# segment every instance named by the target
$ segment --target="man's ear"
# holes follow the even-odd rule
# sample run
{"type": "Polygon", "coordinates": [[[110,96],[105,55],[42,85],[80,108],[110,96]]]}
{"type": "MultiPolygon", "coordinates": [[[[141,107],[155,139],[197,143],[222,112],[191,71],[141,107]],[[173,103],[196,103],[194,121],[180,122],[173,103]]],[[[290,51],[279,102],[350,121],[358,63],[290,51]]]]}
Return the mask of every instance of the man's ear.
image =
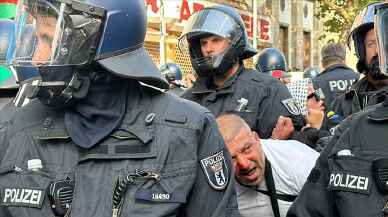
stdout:
{"type": "Polygon", "coordinates": [[[255,139],[255,140],[259,141],[260,139],[259,135],[257,134],[258,133],[252,130],[252,133],[255,139]]]}

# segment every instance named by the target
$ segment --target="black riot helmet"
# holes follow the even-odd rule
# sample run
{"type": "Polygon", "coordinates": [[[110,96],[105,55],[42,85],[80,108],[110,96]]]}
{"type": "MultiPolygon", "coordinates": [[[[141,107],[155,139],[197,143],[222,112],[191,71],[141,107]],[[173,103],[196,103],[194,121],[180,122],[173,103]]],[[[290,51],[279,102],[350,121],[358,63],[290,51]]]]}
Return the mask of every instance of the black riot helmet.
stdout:
{"type": "Polygon", "coordinates": [[[348,45],[350,49],[352,42],[354,46],[355,53],[358,58],[357,69],[360,73],[367,73],[366,58],[366,52],[364,42],[365,37],[368,31],[374,28],[374,12],[376,6],[382,4],[377,2],[378,3],[372,3],[366,6],[355,18],[352,25],[351,30],[348,36],[348,45]]]}
{"type": "Polygon", "coordinates": [[[320,72],[320,69],[317,67],[311,67],[307,69],[306,69],[303,74],[303,78],[305,79],[306,78],[314,79],[320,72]]]}
{"type": "Polygon", "coordinates": [[[198,76],[219,75],[223,74],[237,62],[254,56],[257,52],[249,43],[247,33],[242,19],[236,10],[231,7],[223,5],[218,5],[216,6],[208,7],[194,13],[189,19],[179,39],[179,47],[182,53],[185,49],[189,50],[192,65],[198,76]],[[208,37],[213,35],[227,39],[229,42],[229,46],[221,53],[208,57],[202,56],[200,39],[208,37]]]}
{"type": "Polygon", "coordinates": [[[287,67],[286,60],[284,55],[279,49],[275,48],[266,48],[259,53],[257,61],[255,67],[259,72],[266,73],[270,73],[271,71],[278,70],[285,72],[287,71],[287,67]]]}
{"type": "Polygon", "coordinates": [[[170,84],[172,83],[176,85],[181,86],[182,84],[181,79],[182,81],[182,72],[179,66],[180,65],[178,65],[174,63],[166,63],[160,67],[160,72],[161,70],[162,75],[164,75],[166,79],[170,84]]]}
{"type": "Polygon", "coordinates": [[[380,71],[383,75],[388,76],[388,3],[384,3],[377,6],[376,5],[375,12],[375,26],[378,45],[379,61],[380,71]]]}
{"type": "Polygon", "coordinates": [[[96,73],[102,74],[106,77],[113,75],[137,80],[156,87],[167,89],[169,85],[145,50],[144,43],[147,26],[147,19],[144,0],[119,1],[99,0],[19,0],[17,8],[16,25],[14,41],[7,44],[15,45],[8,57],[7,62],[14,66],[25,67],[39,67],[40,80],[30,84],[34,94],[30,94],[28,98],[38,98],[47,105],[58,107],[68,104],[75,99],[80,99],[86,96],[91,82],[96,77],[96,73]]]}
{"type": "Polygon", "coordinates": [[[64,66],[68,65],[83,66],[97,63],[112,73],[118,76],[132,78],[157,87],[168,88],[167,83],[150,57],[144,47],[144,43],[147,26],[147,19],[144,0],[117,1],[97,0],[18,0],[16,23],[15,49],[8,62],[17,66],[29,66],[33,65],[46,66],[64,66]],[[25,46],[34,48],[29,52],[19,52],[25,46]],[[25,30],[31,25],[35,27],[34,32],[25,30]],[[33,40],[24,40],[30,37],[33,40]],[[25,43],[17,43],[21,41],[25,43]]]}

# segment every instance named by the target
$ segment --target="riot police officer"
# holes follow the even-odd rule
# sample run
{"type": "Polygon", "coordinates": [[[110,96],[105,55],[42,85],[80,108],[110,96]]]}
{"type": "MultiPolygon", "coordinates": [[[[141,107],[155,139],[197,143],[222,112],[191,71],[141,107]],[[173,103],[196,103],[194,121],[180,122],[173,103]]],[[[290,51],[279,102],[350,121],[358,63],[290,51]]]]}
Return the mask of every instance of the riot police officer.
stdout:
{"type": "Polygon", "coordinates": [[[16,45],[9,61],[14,65],[24,66],[29,65],[39,66],[40,79],[36,79],[26,84],[23,89],[29,93],[30,103],[19,109],[5,132],[6,141],[9,145],[1,162],[0,177],[0,217],[28,217],[80,216],[84,217],[129,216],[198,216],[199,211],[204,216],[232,216],[237,207],[233,185],[230,158],[219,133],[213,116],[206,109],[149,86],[166,89],[168,84],[148,55],[143,45],[146,31],[146,14],[143,0],[119,1],[93,0],[78,1],[44,0],[19,0],[17,16],[15,42],[25,37],[27,25],[33,24],[35,30],[32,53],[19,52],[19,43],[10,43],[16,45]]]}
{"type": "Polygon", "coordinates": [[[7,105],[13,98],[16,95],[18,86],[17,86],[15,78],[10,68],[1,64],[5,64],[6,59],[5,55],[7,54],[8,48],[8,44],[9,38],[11,38],[13,34],[14,28],[14,21],[6,19],[0,21],[2,27],[0,30],[0,109],[7,105]]]}
{"type": "Polygon", "coordinates": [[[265,73],[269,73],[275,70],[287,71],[287,67],[286,60],[284,55],[279,49],[275,48],[265,48],[265,49],[261,51],[258,55],[257,61],[255,67],[259,72],[265,73]]]}
{"type": "Polygon", "coordinates": [[[306,69],[303,74],[303,78],[310,78],[312,81],[320,72],[320,71],[319,67],[310,67],[306,69]]]}
{"type": "MultiPolygon", "coordinates": [[[[298,126],[304,125],[299,123],[304,120],[300,115],[300,110],[295,101],[291,96],[286,87],[277,80],[270,76],[259,73],[255,70],[247,70],[243,65],[243,60],[251,57],[256,54],[256,50],[252,48],[248,41],[247,34],[242,20],[237,11],[230,7],[222,5],[218,5],[203,9],[193,14],[186,25],[179,40],[179,46],[182,51],[188,46],[192,65],[198,78],[192,87],[183,93],[182,97],[198,103],[206,107],[216,116],[229,112],[236,113],[244,119],[249,125],[253,129],[263,138],[268,138],[270,137],[280,115],[293,117],[298,126]],[[221,21],[225,25],[218,25],[221,21]]],[[[289,137],[293,130],[291,130],[283,137],[289,137]]]]}
{"type": "Polygon", "coordinates": [[[180,96],[184,91],[185,90],[185,86],[183,82],[182,81],[182,73],[181,69],[177,64],[171,63],[166,63],[160,67],[160,72],[161,70],[162,75],[164,75],[166,79],[169,83],[169,89],[167,92],[180,96]]]}
{"type": "MultiPolygon", "coordinates": [[[[3,79],[0,83],[0,150],[6,149],[5,148],[5,144],[3,141],[4,137],[2,133],[3,130],[4,132],[5,127],[8,123],[8,122],[13,116],[15,112],[15,107],[12,101],[16,94],[18,89],[15,79],[12,74],[8,68],[4,66],[0,66],[0,76],[4,78],[3,79]]],[[[1,159],[4,153],[4,152],[0,151],[0,159],[1,159]]],[[[0,38],[2,34],[0,32],[0,38]]]]}
{"type": "MultiPolygon", "coordinates": [[[[23,73],[28,77],[22,78],[16,77],[15,69],[12,67],[6,66],[6,56],[10,51],[11,46],[9,46],[9,42],[14,35],[15,25],[14,21],[9,19],[0,19],[0,80],[0,146],[0,150],[6,149],[8,143],[4,142],[5,137],[3,132],[6,130],[6,126],[13,117],[17,109],[13,101],[18,91],[19,84],[30,77],[37,75],[35,69],[30,67],[28,68],[20,68],[17,70],[25,70],[26,73],[23,73]]],[[[0,160],[5,152],[0,151],[0,160]]],[[[27,103],[28,100],[24,101],[19,101],[23,104],[27,103]]]]}
{"type": "Polygon", "coordinates": [[[387,88],[388,81],[387,76],[381,74],[378,67],[379,61],[377,51],[377,46],[375,38],[374,27],[373,14],[375,7],[380,3],[372,3],[365,8],[355,19],[348,39],[349,44],[353,41],[356,54],[358,58],[357,67],[358,72],[365,74],[365,76],[357,82],[352,85],[351,89],[334,100],[331,105],[332,113],[338,116],[335,121],[330,121],[331,117],[325,118],[325,127],[330,128],[338,122],[344,119],[350,115],[363,109],[369,105],[373,105],[381,102],[380,91],[387,88]]]}
{"type": "Polygon", "coordinates": [[[275,48],[266,48],[259,53],[255,67],[258,71],[264,73],[269,74],[278,79],[284,84],[288,84],[289,83],[291,78],[291,74],[288,72],[287,67],[286,59],[284,55],[279,49],[275,48]]]}
{"type": "MultiPolygon", "coordinates": [[[[335,134],[327,147],[322,153],[297,199],[292,206],[288,213],[287,217],[300,216],[307,217],[311,216],[334,217],[344,217],[352,216],[356,217],[367,216],[387,216],[388,210],[388,198],[387,194],[388,190],[387,179],[385,175],[388,167],[388,149],[386,143],[388,137],[387,130],[388,116],[388,101],[386,97],[384,102],[370,107],[350,116],[335,130],[335,134]]],[[[381,61],[379,74],[387,76],[388,74],[386,62],[387,56],[387,26],[388,2],[374,6],[376,9],[375,28],[377,31],[379,48],[380,48],[379,56],[381,61]]]]}
{"type": "Polygon", "coordinates": [[[354,81],[358,80],[358,77],[354,71],[346,65],[345,61],[346,57],[346,49],[342,44],[338,43],[327,43],[321,50],[321,64],[324,69],[321,73],[317,74],[313,80],[314,86],[317,89],[321,88],[325,96],[325,104],[330,106],[333,100],[340,95],[346,92],[350,88],[354,81]]]}

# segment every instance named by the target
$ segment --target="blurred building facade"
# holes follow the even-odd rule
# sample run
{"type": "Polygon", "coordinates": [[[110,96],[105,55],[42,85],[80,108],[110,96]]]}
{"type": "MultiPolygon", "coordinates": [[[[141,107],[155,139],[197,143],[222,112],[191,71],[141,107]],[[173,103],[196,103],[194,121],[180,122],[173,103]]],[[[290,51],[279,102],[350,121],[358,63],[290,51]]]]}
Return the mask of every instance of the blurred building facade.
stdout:
{"type": "MultiPolygon", "coordinates": [[[[320,60],[319,52],[321,47],[318,39],[323,29],[323,25],[314,15],[318,7],[318,1],[312,0],[258,0],[257,48],[259,51],[267,47],[276,47],[283,51],[288,61],[290,71],[302,72],[305,69],[311,66],[319,66],[320,60]]],[[[144,0],[147,7],[148,23],[148,29],[146,37],[146,47],[153,59],[158,65],[162,62],[160,58],[164,56],[164,62],[174,62],[180,65],[184,73],[190,73],[192,70],[188,52],[180,52],[177,45],[178,39],[185,24],[190,15],[201,8],[217,4],[227,4],[236,8],[244,20],[250,41],[253,37],[253,5],[251,0],[164,0],[164,16],[166,35],[161,34],[161,5],[160,0],[144,0]],[[166,42],[161,46],[165,48],[165,53],[160,55],[161,40],[166,42]]],[[[253,57],[245,62],[245,66],[249,68],[253,66],[253,57]]]]}

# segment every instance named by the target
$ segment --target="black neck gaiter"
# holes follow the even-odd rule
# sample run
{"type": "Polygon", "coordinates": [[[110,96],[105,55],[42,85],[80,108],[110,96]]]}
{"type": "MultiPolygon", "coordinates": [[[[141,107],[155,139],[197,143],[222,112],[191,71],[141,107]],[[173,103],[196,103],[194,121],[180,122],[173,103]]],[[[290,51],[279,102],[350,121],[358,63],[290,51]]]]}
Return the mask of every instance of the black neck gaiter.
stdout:
{"type": "Polygon", "coordinates": [[[70,136],[77,145],[83,148],[91,148],[101,141],[120,125],[125,114],[127,101],[127,85],[123,85],[123,80],[119,79],[112,81],[94,82],[90,88],[87,96],[65,112],[65,125],[70,136]]]}

